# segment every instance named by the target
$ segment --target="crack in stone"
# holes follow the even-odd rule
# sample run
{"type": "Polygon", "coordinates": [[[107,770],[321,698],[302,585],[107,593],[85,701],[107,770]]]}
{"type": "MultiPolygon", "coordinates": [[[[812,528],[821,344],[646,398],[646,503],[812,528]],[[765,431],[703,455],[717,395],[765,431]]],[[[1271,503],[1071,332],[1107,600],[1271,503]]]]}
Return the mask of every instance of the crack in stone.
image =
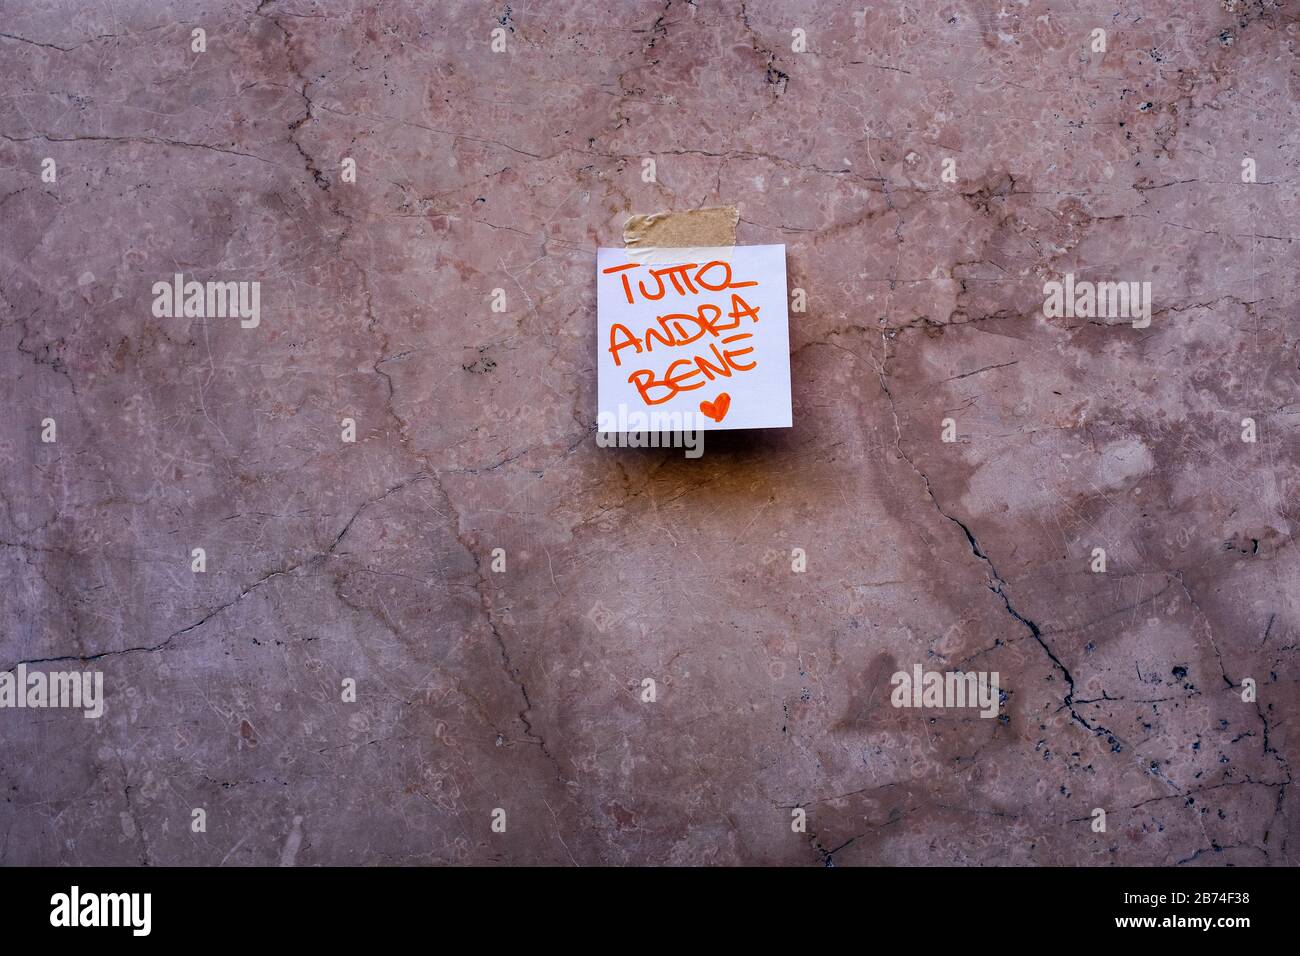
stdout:
{"type": "Polygon", "coordinates": [[[18,137],[0,133],[0,138],[13,142],[27,142],[38,139],[50,142],[104,142],[137,145],[155,145],[208,150],[224,154],[250,158],[269,165],[278,165],[273,162],[255,154],[216,145],[155,136],[134,136],[80,135],[60,137],[39,133],[24,137],[18,137]]]}
{"type": "Polygon", "coordinates": [[[460,514],[438,476],[433,475],[434,481],[452,513],[454,534],[473,562],[478,580],[477,591],[484,616],[501,655],[504,671],[517,688],[525,706],[516,715],[525,730],[527,741],[538,745],[541,751],[553,765],[558,779],[563,783],[564,777],[561,766],[552,753],[544,737],[535,731],[529,715],[533,707],[526,685],[513,659],[497,621],[490,597],[491,584],[484,571],[478,550],[462,530],[462,522],[460,514]]]}
{"type": "MultiPolygon", "coordinates": [[[[1206,634],[1209,639],[1221,672],[1221,676],[1227,688],[1235,690],[1240,688],[1240,682],[1235,682],[1227,675],[1220,650],[1211,630],[1209,617],[1199,604],[1185,582],[1184,573],[1181,569],[1172,572],[1172,576],[1177,579],[1181,588],[1196,612],[1200,614],[1206,624],[1206,634]]],[[[1265,755],[1272,754],[1287,773],[1286,785],[1292,782],[1291,770],[1284,756],[1269,744],[1269,736],[1270,724],[1263,711],[1257,696],[1254,703],[1263,727],[1263,751],[1265,755]]]]}
{"type": "Polygon", "coordinates": [[[319,564],[333,555],[345,536],[362,512],[373,505],[416,482],[429,479],[429,475],[420,473],[391,487],[381,494],[364,502],[354,512],[326,549],[290,566],[267,573],[254,582],[244,587],[231,599],[208,611],[196,621],[172,633],[157,644],[139,646],[79,655],[62,655],[45,658],[25,659],[16,662],[3,669],[11,671],[20,664],[27,665],[66,662],[87,662],[138,653],[149,653],[164,650],[176,639],[199,628],[228,609],[238,604],[243,598],[274,578],[291,575],[303,568],[319,564]]]}
{"type": "MultiPolygon", "coordinates": [[[[1065,680],[1068,690],[1063,699],[1063,705],[1069,712],[1073,720],[1096,736],[1105,736],[1115,752],[1124,745],[1122,741],[1099,723],[1095,725],[1078,713],[1074,706],[1076,687],[1073,675],[1045,639],[1039,625],[1016,609],[1006,591],[1007,583],[1000,575],[991,559],[982,548],[969,526],[943,508],[935,495],[929,478],[903,449],[901,425],[894,397],[888,385],[886,365],[877,361],[876,366],[881,388],[889,404],[896,432],[895,448],[898,454],[921,479],[929,499],[940,515],[961,529],[973,555],[987,566],[988,589],[999,597],[1006,612],[1025,627],[1065,680]]],[[[882,343],[887,364],[888,358],[888,346],[882,331],[882,343]]]]}
{"type": "Polygon", "coordinates": [[[130,794],[132,788],[128,781],[127,770],[119,752],[118,761],[123,777],[123,794],[129,816],[140,841],[141,847],[142,862],[144,866],[151,866],[152,864],[147,836],[141,825],[130,794]]]}
{"type": "MultiPolygon", "coordinates": [[[[254,12],[275,26],[283,36],[283,43],[287,64],[292,75],[298,79],[301,85],[298,91],[304,102],[305,112],[303,116],[290,123],[288,141],[302,157],[307,172],[319,188],[328,192],[330,183],[298,140],[297,133],[302,126],[313,118],[314,106],[309,92],[310,82],[303,73],[294,56],[291,32],[283,26],[278,17],[260,13],[266,3],[261,3],[254,12]]],[[[335,201],[332,205],[332,212],[345,218],[335,201]]]]}
{"type": "Polygon", "coordinates": [[[68,47],[49,42],[39,41],[6,32],[0,32],[0,38],[5,38],[31,45],[67,53],[103,39],[130,38],[157,31],[175,25],[171,23],[165,23],[157,26],[133,33],[119,33],[101,34],[94,36],[68,47]]]}

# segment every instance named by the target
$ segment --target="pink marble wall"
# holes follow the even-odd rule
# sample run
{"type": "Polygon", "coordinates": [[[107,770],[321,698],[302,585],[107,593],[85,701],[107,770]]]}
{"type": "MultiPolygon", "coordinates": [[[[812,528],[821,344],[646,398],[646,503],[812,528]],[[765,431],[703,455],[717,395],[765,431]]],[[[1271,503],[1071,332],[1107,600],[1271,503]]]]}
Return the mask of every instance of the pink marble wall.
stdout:
{"type": "Polygon", "coordinates": [[[102,672],[105,713],[0,708],[0,863],[1295,864],[1298,418],[1297,7],[1288,2],[881,2],[354,3],[341,2],[31,4],[0,2],[0,448],[0,667],[102,672]],[[794,429],[710,437],[698,462],[675,451],[595,447],[594,250],[618,242],[628,213],[735,203],[741,243],[786,243],[791,284],[807,291],[808,311],[791,315],[794,429]],[[889,676],[914,667],[998,672],[1006,696],[996,720],[968,711],[893,708],[889,676]],[[1064,276],[1152,283],[1151,323],[1043,316],[1043,283],[1064,276]],[[153,315],[153,282],[185,277],[260,282],[260,322],[153,315]]]}

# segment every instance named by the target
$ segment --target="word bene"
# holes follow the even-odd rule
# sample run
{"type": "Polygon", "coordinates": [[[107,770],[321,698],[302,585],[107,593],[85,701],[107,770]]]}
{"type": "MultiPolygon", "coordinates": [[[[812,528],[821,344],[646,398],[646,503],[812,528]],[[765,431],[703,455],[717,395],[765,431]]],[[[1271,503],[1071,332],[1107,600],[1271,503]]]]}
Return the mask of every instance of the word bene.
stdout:
{"type": "Polygon", "coordinates": [[[712,302],[700,302],[693,312],[667,312],[639,335],[622,323],[616,322],[610,326],[608,349],[616,366],[623,366],[622,351],[632,349],[637,356],[653,354],[656,350],[680,349],[706,338],[708,349],[689,358],[674,358],[659,375],[651,368],[636,368],[628,378],[647,405],[662,404],[682,392],[700,388],[719,377],[730,378],[734,372],[745,372],[757,367],[757,360],[741,361],[742,357],[754,351],[753,345],[736,345],[752,338],[752,332],[740,331],[743,318],[757,324],[760,312],[734,290],[758,285],[757,281],[733,281],[731,264],[718,259],[705,264],[689,263],[646,269],[653,288],[648,288],[646,278],[638,278],[633,289],[633,271],[643,267],[635,262],[605,268],[603,274],[618,274],[628,303],[663,300],[671,294],[678,298],[714,293],[729,293],[729,311],[712,302]]]}

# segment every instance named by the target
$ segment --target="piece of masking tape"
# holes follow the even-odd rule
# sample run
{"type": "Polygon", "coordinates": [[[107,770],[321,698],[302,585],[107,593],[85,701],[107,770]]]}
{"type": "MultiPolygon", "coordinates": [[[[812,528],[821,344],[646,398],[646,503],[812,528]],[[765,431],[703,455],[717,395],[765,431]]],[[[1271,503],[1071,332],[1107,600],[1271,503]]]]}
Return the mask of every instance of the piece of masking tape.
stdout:
{"type": "Polygon", "coordinates": [[[740,216],[736,206],[720,206],[677,212],[664,212],[646,215],[635,215],[628,218],[624,226],[624,243],[630,259],[644,263],[669,262],[696,257],[686,250],[695,248],[706,249],[730,248],[735,246],[735,231],[740,216]]]}

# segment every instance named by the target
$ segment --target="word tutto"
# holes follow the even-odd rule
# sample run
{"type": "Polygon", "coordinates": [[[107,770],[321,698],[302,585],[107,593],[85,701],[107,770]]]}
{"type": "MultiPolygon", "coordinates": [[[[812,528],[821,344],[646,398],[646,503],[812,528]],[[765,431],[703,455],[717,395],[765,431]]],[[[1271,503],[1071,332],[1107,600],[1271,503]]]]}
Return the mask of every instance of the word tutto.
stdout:
{"type": "Polygon", "coordinates": [[[84,717],[91,720],[103,715],[103,672],[58,672],[47,674],[40,672],[28,672],[25,663],[16,666],[16,673],[7,671],[0,672],[0,708],[77,708],[85,710],[84,717]]]}
{"type": "Polygon", "coordinates": [[[696,426],[693,412],[665,412],[657,410],[629,410],[627,404],[619,403],[617,415],[606,411],[598,413],[596,441],[598,447],[624,447],[639,448],[680,447],[685,449],[684,456],[689,459],[699,458],[703,453],[704,431],[696,426]]]}
{"type": "Polygon", "coordinates": [[[1130,318],[1134,328],[1147,328],[1151,319],[1151,283],[1147,281],[1093,283],[1087,280],[1076,282],[1073,273],[1064,276],[1064,282],[1049,281],[1044,284],[1043,292],[1046,297],[1043,307],[1043,315],[1048,318],[1066,317],[1071,318],[1130,318]]]}
{"type": "Polygon", "coordinates": [[[53,895],[50,901],[53,908],[50,917],[50,924],[55,927],[110,927],[130,926],[137,937],[148,936],[151,931],[151,893],[88,894],[82,895],[78,886],[73,885],[69,894],[60,893],[53,895]]]}
{"type": "MultiPolygon", "coordinates": [[[[638,288],[643,299],[655,301],[663,298],[667,290],[662,279],[668,277],[677,295],[697,294],[703,289],[715,292],[730,289],[756,286],[758,281],[732,282],[731,264],[721,260],[715,260],[700,268],[694,263],[679,264],[656,269],[649,269],[649,274],[657,280],[657,290],[652,294],[646,290],[644,280],[638,281],[638,288]],[[715,284],[705,281],[702,277],[720,266],[726,274],[720,283],[715,284]],[[690,272],[692,268],[696,270],[693,281],[690,272]]],[[[635,300],[626,270],[638,268],[638,263],[629,263],[602,270],[606,274],[620,273],[620,278],[628,304],[634,304],[635,300]]]]}
{"type": "MultiPolygon", "coordinates": [[[[631,348],[636,355],[653,354],[655,350],[675,349],[691,345],[707,337],[708,351],[671,361],[661,376],[647,368],[635,369],[628,378],[647,405],[663,404],[681,392],[698,389],[719,377],[730,378],[733,373],[755,369],[757,361],[742,362],[739,358],[754,351],[753,345],[730,347],[753,337],[751,332],[738,331],[743,317],[757,324],[759,309],[749,305],[739,293],[730,292],[730,310],[724,314],[722,306],[709,302],[700,303],[693,312],[672,312],[656,317],[657,326],[650,326],[639,336],[621,322],[610,325],[608,349],[616,366],[622,366],[621,351],[631,348]]],[[[667,296],[670,287],[677,297],[756,286],[758,281],[733,282],[731,265],[719,259],[702,265],[690,263],[647,269],[655,284],[653,291],[647,288],[645,279],[637,280],[636,289],[643,300],[657,301],[667,296]]],[[[637,301],[628,271],[641,268],[640,264],[629,263],[602,269],[603,274],[618,274],[629,305],[637,301]]]]}
{"type": "Polygon", "coordinates": [[[238,316],[242,328],[256,328],[260,322],[260,282],[183,281],[183,274],[177,272],[171,282],[164,280],[155,283],[151,290],[155,297],[152,308],[153,316],[159,318],[222,318],[238,316]]]}
{"type": "Polygon", "coordinates": [[[916,664],[911,675],[902,671],[892,674],[891,683],[896,686],[891,695],[891,703],[896,708],[916,707],[941,708],[980,707],[982,719],[996,716],[1000,700],[998,672],[923,672],[922,665],[916,664]]]}

